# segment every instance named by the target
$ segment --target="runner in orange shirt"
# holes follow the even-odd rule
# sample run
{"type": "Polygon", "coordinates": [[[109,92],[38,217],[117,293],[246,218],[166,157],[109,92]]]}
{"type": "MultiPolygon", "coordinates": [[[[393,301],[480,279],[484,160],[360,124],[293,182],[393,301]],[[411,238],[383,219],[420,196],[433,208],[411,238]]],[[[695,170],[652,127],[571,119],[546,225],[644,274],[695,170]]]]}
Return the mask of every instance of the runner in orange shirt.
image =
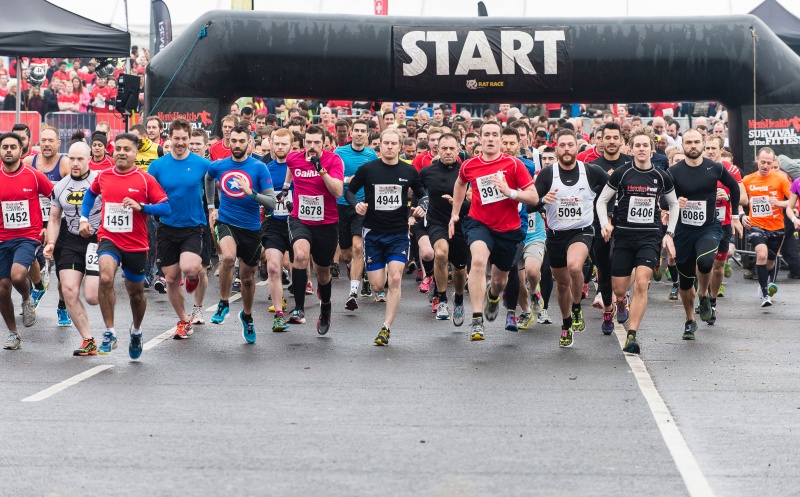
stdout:
{"type": "Polygon", "coordinates": [[[772,170],[773,162],[777,160],[774,151],[768,147],[762,147],[756,156],[757,171],[742,178],[749,198],[750,214],[742,217],[742,224],[749,229],[748,240],[754,248],[756,255],[756,269],[762,301],[761,307],[772,306],[771,298],[777,291],[776,279],[778,266],[775,261],[783,243],[785,234],[784,219],[784,210],[788,204],[787,200],[790,196],[790,183],[783,175],[772,170]]]}

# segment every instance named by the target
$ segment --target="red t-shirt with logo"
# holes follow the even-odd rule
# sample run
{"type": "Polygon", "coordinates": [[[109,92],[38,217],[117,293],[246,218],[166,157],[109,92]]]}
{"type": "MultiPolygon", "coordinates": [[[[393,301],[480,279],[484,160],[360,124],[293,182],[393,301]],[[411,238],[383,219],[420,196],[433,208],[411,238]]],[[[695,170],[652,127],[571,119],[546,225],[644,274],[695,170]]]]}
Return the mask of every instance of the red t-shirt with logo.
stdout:
{"type": "Polygon", "coordinates": [[[49,198],[53,189],[53,184],[43,173],[31,167],[20,164],[18,170],[10,174],[0,167],[0,209],[2,213],[0,220],[0,242],[15,239],[23,238],[41,242],[40,234],[43,227],[42,212],[40,208],[39,194],[49,198]]]}
{"type": "Polygon", "coordinates": [[[106,155],[102,160],[98,162],[94,161],[94,159],[90,158],[89,165],[89,170],[102,171],[114,167],[115,164],[110,156],[106,155]]]}
{"type": "Polygon", "coordinates": [[[412,163],[413,167],[419,172],[425,167],[430,166],[434,157],[431,151],[426,151],[426,152],[415,157],[412,163]]]}
{"type": "MultiPolygon", "coordinates": [[[[717,217],[723,226],[731,224],[732,207],[730,202],[719,199],[716,200],[717,217]],[[725,213],[723,217],[719,218],[723,208],[725,209],[725,213]]],[[[742,183],[742,178],[740,170],[733,164],[727,161],[721,161],[726,170],[735,178],[738,183],[742,183]]],[[[721,183],[719,181],[716,187],[724,189],[726,193],[730,194],[730,190],[721,183]]]]}
{"type": "Polygon", "coordinates": [[[230,148],[224,146],[224,140],[220,140],[212,146],[209,150],[209,155],[212,161],[223,159],[233,156],[230,148]]]}
{"type": "Polygon", "coordinates": [[[147,216],[144,212],[132,210],[132,229],[128,232],[113,232],[108,230],[105,225],[107,208],[109,204],[121,204],[126,197],[143,204],[156,204],[167,200],[167,196],[156,180],[152,176],[135,166],[127,173],[121,173],[115,168],[108,169],[100,172],[90,188],[93,193],[102,196],[101,226],[98,230],[98,240],[107,239],[122,251],[131,252],[144,252],[149,250],[148,237],[146,223],[147,216]]]}
{"type": "Polygon", "coordinates": [[[513,190],[523,190],[532,185],[534,181],[524,164],[517,158],[502,154],[498,158],[492,161],[486,161],[481,155],[467,160],[460,167],[459,178],[462,182],[470,184],[473,190],[469,216],[497,232],[508,232],[520,229],[520,222],[518,202],[502,195],[492,189],[491,179],[497,172],[502,172],[509,187],[513,190]]]}
{"type": "Polygon", "coordinates": [[[96,85],[92,90],[90,94],[92,102],[93,104],[96,99],[98,95],[101,95],[105,101],[105,105],[101,107],[96,107],[92,106],[93,111],[96,113],[101,113],[110,112],[109,102],[113,97],[115,91],[106,86],[101,88],[96,85]]]}

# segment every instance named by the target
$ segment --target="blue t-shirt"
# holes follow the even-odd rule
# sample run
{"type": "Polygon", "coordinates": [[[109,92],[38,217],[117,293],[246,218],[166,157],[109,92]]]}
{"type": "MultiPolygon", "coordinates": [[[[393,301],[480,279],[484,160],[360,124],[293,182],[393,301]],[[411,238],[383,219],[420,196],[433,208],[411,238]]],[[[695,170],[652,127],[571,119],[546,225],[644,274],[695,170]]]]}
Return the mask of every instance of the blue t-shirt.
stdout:
{"type": "Polygon", "coordinates": [[[204,178],[211,164],[210,161],[190,152],[187,157],[181,160],[176,160],[170,153],[153,161],[148,169],[148,173],[153,176],[163,189],[167,195],[171,211],[170,215],[161,217],[161,222],[167,226],[182,228],[208,224],[203,206],[203,186],[204,178]]]}
{"type": "Polygon", "coordinates": [[[251,157],[246,157],[242,162],[234,162],[233,156],[213,162],[210,167],[208,173],[211,178],[219,181],[220,189],[220,204],[218,212],[218,221],[252,231],[257,231],[261,229],[260,216],[260,204],[242,190],[239,186],[237,174],[243,174],[254,192],[260,193],[267,188],[273,188],[271,176],[265,164],[251,157]]]}
{"type": "MultiPolygon", "coordinates": [[[[334,151],[342,160],[344,167],[344,178],[354,175],[360,166],[367,162],[378,159],[377,153],[371,147],[366,147],[360,151],[355,151],[350,143],[348,145],[337,147],[334,151]]],[[[364,201],[364,191],[362,187],[356,194],[356,196],[360,203],[364,201]]],[[[337,201],[338,204],[347,206],[349,205],[343,194],[337,201]]],[[[347,189],[348,183],[344,183],[344,190],[347,189]]]]}
{"type": "MultiPolygon", "coordinates": [[[[520,203],[519,208],[521,223],[521,229],[526,236],[524,242],[525,245],[534,241],[545,241],[546,237],[545,224],[543,219],[539,213],[536,212],[528,214],[527,207],[524,203],[520,203]]],[[[534,162],[526,158],[518,157],[525,166],[533,178],[536,174],[536,166],[534,162]]]]}
{"type": "MultiPolygon", "coordinates": [[[[286,162],[281,163],[277,162],[277,159],[273,159],[267,166],[271,177],[281,180],[281,179],[285,179],[288,166],[286,162]]],[[[284,220],[288,218],[289,213],[275,213],[278,211],[274,210],[269,212],[271,216],[277,219],[284,220]]]]}

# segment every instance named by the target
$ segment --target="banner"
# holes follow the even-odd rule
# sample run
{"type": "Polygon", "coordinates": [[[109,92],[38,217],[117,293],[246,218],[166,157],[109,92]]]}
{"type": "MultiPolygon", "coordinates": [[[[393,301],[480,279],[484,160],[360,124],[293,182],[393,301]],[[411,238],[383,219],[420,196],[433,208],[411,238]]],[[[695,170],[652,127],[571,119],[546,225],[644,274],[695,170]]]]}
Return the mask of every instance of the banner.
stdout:
{"type": "Polygon", "coordinates": [[[759,149],[766,146],[772,148],[777,155],[785,155],[793,159],[800,159],[800,104],[788,104],[784,105],[757,105],[757,115],[754,121],[753,106],[741,107],[744,151],[745,170],[751,170],[750,166],[755,159],[755,153],[754,148],[759,149]]]}
{"type": "Polygon", "coordinates": [[[388,16],[388,4],[389,0],[374,0],[374,14],[377,16],[388,16]]]}
{"type": "Polygon", "coordinates": [[[186,119],[191,123],[193,129],[202,129],[210,135],[214,134],[217,120],[219,115],[219,104],[218,100],[210,98],[178,98],[168,97],[162,99],[155,114],[164,122],[166,130],[173,119],[180,117],[186,119]]]}
{"type": "Polygon", "coordinates": [[[460,28],[446,27],[427,27],[423,30],[415,27],[393,26],[394,83],[396,91],[417,91],[423,87],[435,92],[461,91],[465,88],[476,91],[476,101],[480,101],[480,92],[489,90],[522,92],[568,92],[572,90],[572,53],[573,37],[572,28],[564,26],[460,28]]]}
{"type": "Polygon", "coordinates": [[[169,10],[164,0],[153,0],[151,6],[151,22],[150,45],[150,54],[152,58],[161,50],[167,46],[172,40],[172,25],[169,10]]]}

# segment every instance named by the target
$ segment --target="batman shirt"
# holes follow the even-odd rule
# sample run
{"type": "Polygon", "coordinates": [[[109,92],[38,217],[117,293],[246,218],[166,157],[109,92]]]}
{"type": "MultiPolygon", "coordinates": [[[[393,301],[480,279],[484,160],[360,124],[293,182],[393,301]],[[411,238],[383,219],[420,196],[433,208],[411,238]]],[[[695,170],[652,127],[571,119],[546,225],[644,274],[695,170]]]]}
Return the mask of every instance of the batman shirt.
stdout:
{"type": "MultiPolygon", "coordinates": [[[[52,206],[62,209],[63,214],[62,219],[67,225],[69,232],[78,236],[82,205],[85,192],[91,185],[94,180],[98,176],[99,172],[90,170],[87,177],[76,179],[70,175],[63,178],[54,186],[52,197],[52,206]]],[[[101,211],[102,199],[98,196],[92,209],[89,220],[93,233],[97,231],[101,220],[101,211]]]]}

